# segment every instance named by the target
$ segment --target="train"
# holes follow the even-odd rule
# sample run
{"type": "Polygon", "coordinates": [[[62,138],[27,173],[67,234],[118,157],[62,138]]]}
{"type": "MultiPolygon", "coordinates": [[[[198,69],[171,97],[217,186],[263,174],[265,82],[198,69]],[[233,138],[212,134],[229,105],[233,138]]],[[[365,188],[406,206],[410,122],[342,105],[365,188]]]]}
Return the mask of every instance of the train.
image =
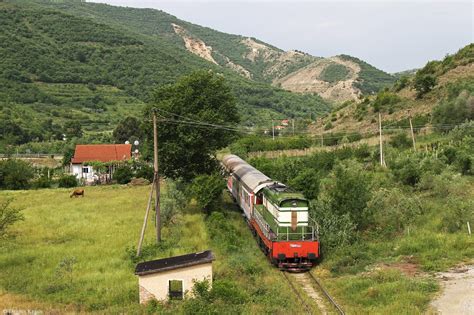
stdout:
{"type": "Polygon", "coordinates": [[[227,188],[241,209],[246,220],[260,247],[272,264],[285,271],[307,271],[317,263],[320,257],[319,229],[317,223],[310,217],[309,202],[301,193],[293,190],[285,184],[273,180],[236,155],[228,154],[221,160],[226,171],[227,181],[227,188]]]}

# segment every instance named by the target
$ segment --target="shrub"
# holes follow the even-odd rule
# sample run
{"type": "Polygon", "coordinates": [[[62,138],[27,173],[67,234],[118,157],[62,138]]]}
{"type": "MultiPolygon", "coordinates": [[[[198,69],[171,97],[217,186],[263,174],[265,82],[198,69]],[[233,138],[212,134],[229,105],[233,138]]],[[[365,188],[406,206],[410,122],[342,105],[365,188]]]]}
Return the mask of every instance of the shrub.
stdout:
{"type": "Polygon", "coordinates": [[[419,162],[414,155],[402,158],[395,161],[394,165],[392,167],[392,171],[396,179],[403,183],[403,184],[408,185],[415,186],[419,181],[422,173],[421,168],[419,162]]]}
{"type": "Polygon", "coordinates": [[[166,181],[166,188],[160,197],[161,212],[161,216],[162,220],[165,224],[170,223],[173,219],[179,212],[183,210],[187,203],[187,199],[182,191],[177,188],[176,182],[168,179],[166,181]]]}
{"type": "Polygon", "coordinates": [[[466,228],[467,222],[474,223],[474,202],[471,200],[461,200],[453,198],[449,198],[447,201],[448,206],[444,208],[442,224],[445,229],[449,232],[455,232],[461,230],[462,228],[466,228]]]}
{"type": "Polygon", "coordinates": [[[356,239],[356,226],[351,219],[349,214],[347,213],[340,215],[331,210],[330,200],[325,199],[313,201],[311,204],[311,217],[315,219],[319,226],[319,234],[321,243],[325,245],[322,247],[323,253],[329,252],[334,248],[350,244],[356,239]]]}
{"type": "Polygon", "coordinates": [[[317,199],[319,192],[320,181],[320,177],[319,172],[314,169],[307,169],[299,173],[298,176],[294,177],[289,183],[294,189],[302,192],[306,198],[311,199],[317,199]]]}
{"type": "Polygon", "coordinates": [[[46,176],[40,176],[39,178],[34,181],[33,182],[32,184],[33,188],[37,189],[40,188],[51,188],[53,181],[49,178],[46,176]]]}
{"type": "Polygon", "coordinates": [[[222,195],[222,191],[225,186],[224,182],[221,175],[217,173],[216,174],[206,175],[200,175],[195,178],[192,183],[190,187],[190,193],[192,197],[196,199],[198,206],[209,214],[212,210],[216,210],[218,206],[221,202],[222,195]]]}
{"type": "Polygon", "coordinates": [[[393,147],[401,149],[408,148],[412,145],[412,141],[407,135],[405,132],[399,132],[391,138],[390,143],[393,147]]]}
{"type": "Polygon", "coordinates": [[[77,178],[73,175],[64,175],[60,177],[58,181],[58,186],[64,188],[70,188],[78,186],[78,182],[77,178]]]}
{"type": "Polygon", "coordinates": [[[428,74],[417,73],[415,76],[414,81],[414,88],[416,89],[417,93],[417,98],[420,98],[427,93],[430,92],[437,83],[436,77],[432,75],[428,74]]]}
{"type": "Polygon", "coordinates": [[[6,235],[5,234],[8,228],[16,222],[24,219],[24,217],[20,209],[15,208],[11,206],[12,199],[6,199],[0,201],[0,236],[6,235]]]}
{"type": "Polygon", "coordinates": [[[115,171],[113,175],[113,179],[117,181],[117,183],[122,184],[126,184],[130,182],[133,177],[133,172],[130,166],[126,165],[121,165],[123,166],[119,166],[115,171]]]}
{"type": "Polygon", "coordinates": [[[337,215],[341,215],[348,214],[352,222],[359,228],[361,228],[365,220],[364,215],[368,200],[370,199],[370,181],[365,171],[360,164],[354,161],[349,161],[345,162],[341,162],[336,165],[326,184],[325,189],[332,211],[337,215]]]}
{"type": "Polygon", "coordinates": [[[34,176],[33,168],[30,165],[30,164],[21,160],[13,159],[9,159],[4,161],[0,161],[0,188],[7,189],[17,190],[22,189],[26,189],[30,187],[30,181],[34,176]]]}
{"type": "Polygon", "coordinates": [[[409,197],[405,195],[398,189],[381,189],[376,192],[368,203],[368,211],[373,219],[374,227],[378,235],[392,236],[396,233],[402,232],[404,228],[412,223],[416,217],[422,213],[422,208],[420,200],[416,197],[409,197]]]}
{"type": "Polygon", "coordinates": [[[331,122],[329,122],[325,124],[324,129],[324,130],[328,130],[333,128],[333,126],[331,122]]]}

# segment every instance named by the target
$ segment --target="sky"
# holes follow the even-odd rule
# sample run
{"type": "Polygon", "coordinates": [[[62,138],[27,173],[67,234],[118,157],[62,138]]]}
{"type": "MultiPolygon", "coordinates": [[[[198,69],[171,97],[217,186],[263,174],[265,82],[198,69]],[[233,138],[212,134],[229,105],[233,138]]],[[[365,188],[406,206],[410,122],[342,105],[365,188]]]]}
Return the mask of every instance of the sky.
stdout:
{"type": "Polygon", "coordinates": [[[285,50],[297,49],[318,56],[326,57],[342,54],[352,55],[390,73],[423,67],[429,60],[441,60],[445,55],[454,53],[465,45],[474,42],[474,1],[461,1],[395,0],[389,1],[361,0],[297,0],[293,1],[285,0],[193,0],[92,0],[94,1],[123,6],[160,9],[181,19],[228,33],[254,37],[285,50]]]}

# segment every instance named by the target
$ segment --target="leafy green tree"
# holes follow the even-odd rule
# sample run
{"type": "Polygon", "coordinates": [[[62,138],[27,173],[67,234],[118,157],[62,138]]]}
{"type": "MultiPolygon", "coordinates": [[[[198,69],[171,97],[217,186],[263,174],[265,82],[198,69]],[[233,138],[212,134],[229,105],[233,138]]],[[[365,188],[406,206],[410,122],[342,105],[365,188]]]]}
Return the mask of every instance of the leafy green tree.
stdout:
{"type": "Polygon", "coordinates": [[[113,131],[113,138],[116,143],[123,143],[128,140],[128,141],[132,141],[136,139],[141,139],[143,134],[139,120],[135,117],[129,116],[122,120],[113,131]]]}
{"type": "Polygon", "coordinates": [[[348,214],[352,222],[359,228],[363,227],[367,203],[370,199],[370,180],[361,166],[361,165],[354,161],[348,161],[343,163],[339,163],[335,166],[330,179],[328,187],[326,189],[332,211],[336,214],[341,215],[348,214]]]}
{"type": "Polygon", "coordinates": [[[415,76],[414,83],[414,88],[416,89],[417,93],[417,98],[420,98],[427,93],[430,92],[437,83],[436,77],[434,75],[417,73],[415,76]]]}
{"type": "Polygon", "coordinates": [[[320,176],[319,172],[313,169],[307,169],[303,171],[290,181],[290,186],[295,189],[302,192],[306,198],[311,199],[317,199],[319,193],[320,183],[320,176]]]}
{"type": "Polygon", "coordinates": [[[222,177],[219,173],[208,175],[200,175],[196,177],[190,187],[190,195],[195,198],[199,207],[204,210],[209,214],[212,211],[217,209],[222,200],[222,191],[225,187],[224,181],[222,177]]]}
{"type": "Polygon", "coordinates": [[[30,182],[34,175],[33,169],[30,164],[24,161],[15,159],[9,159],[4,161],[0,161],[0,188],[7,189],[17,190],[22,189],[26,189],[30,187],[30,182]]]}
{"type": "Polygon", "coordinates": [[[64,126],[64,130],[67,138],[69,139],[74,138],[78,138],[82,137],[83,133],[81,124],[77,121],[74,121],[70,120],[72,121],[67,121],[64,126]]]}
{"type": "MultiPolygon", "coordinates": [[[[199,174],[209,174],[216,170],[218,164],[215,155],[215,151],[227,146],[236,136],[236,132],[223,128],[216,128],[210,125],[235,125],[239,120],[235,99],[223,77],[210,71],[199,71],[178,80],[175,84],[165,86],[157,90],[154,96],[154,105],[149,108],[146,115],[150,118],[150,112],[155,109],[159,120],[159,146],[160,172],[166,176],[173,179],[182,178],[186,183],[199,174]]],[[[151,147],[153,137],[149,126],[148,142],[151,147]]]]}

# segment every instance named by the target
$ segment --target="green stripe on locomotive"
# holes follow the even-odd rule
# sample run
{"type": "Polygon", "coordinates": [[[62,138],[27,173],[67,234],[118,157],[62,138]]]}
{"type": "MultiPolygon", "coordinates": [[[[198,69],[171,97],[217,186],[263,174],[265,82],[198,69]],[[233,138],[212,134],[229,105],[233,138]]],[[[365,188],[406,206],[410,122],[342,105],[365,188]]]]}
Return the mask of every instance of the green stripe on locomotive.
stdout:
{"type": "MultiPolygon", "coordinates": [[[[306,235],[305,239],[310,239],[312,230],[310,226],[297,226],[295,230],[290,227],[285,227],[279,226],[279,223],[270,212],[266,209],[264,205],[256,205],[255,209],[262,217],[276,236],[276,240],[302,240],[303,235],[307,234],[306,235]]],[[[301,221],[297,223],[308,223],[307,221],[303,222],[301,221]]],[[[286,222],[289,224],[291,222],[286,222]]]]}
{"type": "Polygon", "coordinates": [[[264,196],[276,206],[284,208],[289,207],[308,207],[308,200],[304,198],[303,194],[296,192],[290,192],[286,191],[280,192],[267,188],[262,189],[264,196]]]}

